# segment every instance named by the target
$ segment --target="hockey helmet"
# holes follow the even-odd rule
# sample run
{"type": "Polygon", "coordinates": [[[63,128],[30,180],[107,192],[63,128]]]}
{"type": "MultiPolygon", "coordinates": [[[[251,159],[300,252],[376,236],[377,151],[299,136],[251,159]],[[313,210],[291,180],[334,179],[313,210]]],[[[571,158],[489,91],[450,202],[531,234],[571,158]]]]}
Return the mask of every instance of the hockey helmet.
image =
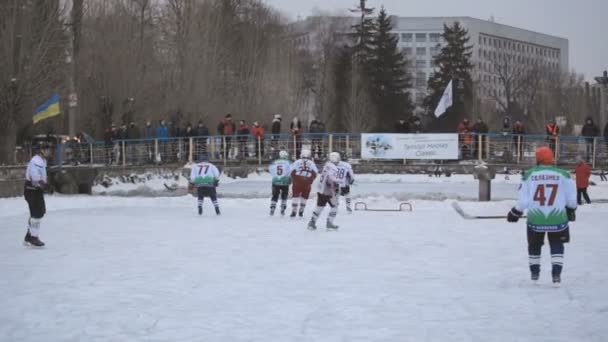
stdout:
{"type": "Polygon", "coordinates": [[[340,156],[341,155],[337,152],[332,152],[329,154],[329,158],[330,162],[334,163],[335,164],[339,163],[341,159],[340,156]]]}
{"type": "Polygon", "coordinates": [[[283,150],[282,149],[279,153],[279,158],[283,159],[287,159],[289,157],[289,153],[287,151],[283,150]]]}
{"type": "Polygon", "coordinates": [[[537,149],[535,155],[536,153],[536,159],[538,164],[541,165],[550,165],[554,163],[554,156],[553,151],[548,147],[544,146],[537,149]]]}
{"type": "Polygon", "coordinates": [[[301,152],[300,157],[306,159],[310,159],[311,157],[311,151],[307,149],[303,149],[301,152]]]}

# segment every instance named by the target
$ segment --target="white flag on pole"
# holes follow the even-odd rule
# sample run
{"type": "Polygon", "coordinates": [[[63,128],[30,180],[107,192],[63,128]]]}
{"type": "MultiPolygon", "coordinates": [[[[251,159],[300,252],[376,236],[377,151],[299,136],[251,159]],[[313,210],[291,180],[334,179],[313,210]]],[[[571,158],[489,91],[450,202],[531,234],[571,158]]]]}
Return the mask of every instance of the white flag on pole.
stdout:
{"type": "Polygon", "coordinates": [[[436,117],[440,117],[443,113],[444,114],[447,109],[452,106],[452,81],[451,79],[449,83],[447,86],[444,91],[442,96],[436,108],[434,113],[436,117]]]}

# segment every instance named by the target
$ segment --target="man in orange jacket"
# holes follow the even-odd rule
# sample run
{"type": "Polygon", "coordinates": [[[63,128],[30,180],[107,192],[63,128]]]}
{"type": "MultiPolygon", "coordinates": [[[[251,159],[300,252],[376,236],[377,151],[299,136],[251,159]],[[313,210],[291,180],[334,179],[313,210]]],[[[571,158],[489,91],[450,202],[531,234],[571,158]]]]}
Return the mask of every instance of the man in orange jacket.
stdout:
{"type": "Polygon", "coordinates": [[[251,129],[251,133],[255,139],[255,143],[256,157],[259,157],[260,151],[263,157],[264,154],[264,138],[265,132],[264,127],[260,126],[259,122],[255,121],[251,129]]]}
{"type": "Polygon", "coordinates": [[[576,180],[577,192],[577,201],[579,205],[582,205],[582,201],[581,196],[582,195],[587,203],[587,205],[591,203],[589,196],[587,192],[587,189],[589,185],[589,180],[591,173],[591,165],[587,163],[581,158],[579,158],[579,162],[575,169],[576,180]]]}
{"type": "Polygon", "coordinates": [[[546,129],[547,139],[549,143],[549,146],[553,152],[554,154],[556,150],[557,137],[558,138],[560,132],[559,131],[559,127],[556,123],[555,120],[550,120],[548,124],[546,125],[546,129]]]}

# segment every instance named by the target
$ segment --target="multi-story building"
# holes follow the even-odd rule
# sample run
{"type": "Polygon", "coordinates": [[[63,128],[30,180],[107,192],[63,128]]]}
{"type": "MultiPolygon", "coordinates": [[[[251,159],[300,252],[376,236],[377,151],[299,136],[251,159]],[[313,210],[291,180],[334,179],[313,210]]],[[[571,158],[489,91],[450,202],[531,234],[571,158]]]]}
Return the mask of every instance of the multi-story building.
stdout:
{"type": "MultiPolygon", "coordinates": [[[[414,86],[412,95],[415,102],[420,105],[427,94],[427,82],[434,71],[433,58],[438,54],[445,43],[441,36],[444,30],[444,24],[451,25],[458,21],[468,32],[470,39],[469,44],[473,47],[472,62],[475,67],[473,78],[478,86],[477,93],[480,97],[497,97],[505,96],[504,85],[500,82],[497,65],[507,59],[512,67],[541,66],[562,71],[568,71],[568,40],[566,39],[471,17],[393,17],[393,31],[399,38],[399,46],[410,59],[414,86]]],[[[357,23],[358,17],[331,17],[329,21],[321,20],[317,17],[309,17],[305,21],[294,24],[295,31],[299,33],[298,38],[303,47],[310,47],[318,29],[331,27],[330,22],[340,22],[336,33],[349,33],[351,26],[357,23]]]]}

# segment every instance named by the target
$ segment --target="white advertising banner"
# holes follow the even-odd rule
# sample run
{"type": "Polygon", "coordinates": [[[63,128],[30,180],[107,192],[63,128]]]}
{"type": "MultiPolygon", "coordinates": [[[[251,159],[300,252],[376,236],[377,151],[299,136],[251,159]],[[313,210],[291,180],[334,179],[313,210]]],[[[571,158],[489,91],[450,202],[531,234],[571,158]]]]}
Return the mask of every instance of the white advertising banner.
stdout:
{"type": "Polygon", "coordinates": [[[361,134],[361,155],[362,159],[430,159],[453,160],[458,159],[459,150],[458,147],[458,134],[453,134],[449,133],[443,134],[380,134],[361,134]]]}

